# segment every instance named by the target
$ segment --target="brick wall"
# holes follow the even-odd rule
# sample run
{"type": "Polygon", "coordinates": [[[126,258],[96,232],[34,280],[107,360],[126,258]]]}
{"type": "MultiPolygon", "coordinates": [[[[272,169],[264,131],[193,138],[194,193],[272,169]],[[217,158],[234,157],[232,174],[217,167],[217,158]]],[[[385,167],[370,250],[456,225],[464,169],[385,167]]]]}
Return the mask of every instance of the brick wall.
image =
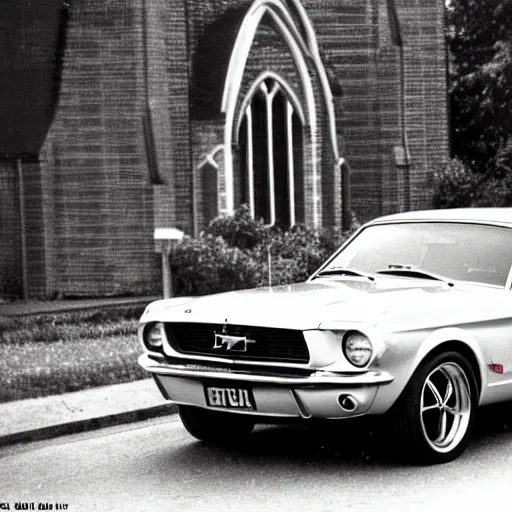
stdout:
{"type": "Polygon", "coordinates": [[[0,189],[2,192],[2,199],[0,206],[0,294],[8,296],[21,296],[23,291],[22,284],[22,255],[21,222],[19,204],[19,198],[18,173],[15,162],[10,161],[0,161],[0,189]]]}
{"type": "Polygon", "coordinates": [[[51,121],[54,111],[56,87],[55,78],[58,73],[58,61],[56,52],[60,43],[61,13],[61,0],[53,0],[33,3],[29,0],[4,0],[0,5],[0,118],[2,122],[0,129],[0,293],[10,295],[23,295],[23,260],[26,264],[25,269],[35,277],[28,287],[27,292],[45,290],[45,245],[42,184],[37,156],[51,121]],[[24,259],[22,239],[27,243],[24,259]],[[26,210],[20,211],[23,204],[27,205],[26,210]]]}
{"type": "Polygon", "coordinates": [[[155,200],[155,226],[176,227],[190,234],[194,232],[193,217],[193,181],[191,169],[191,154],[189,102],[189,80],[190,70],[189,51],[187,39],[188,21],[187,22],[188,10],[186,0],[177,0],[170,2],[166,0],[146,0],[146,5],[150,5],[153,12],[152,23],[148,32],[153,44],[160,44],[158,55],[155,55],[153,66],[160,66],[159,78],[161,82],[161,87],[157,97],[168,106],[162,112],[168,119],[166,128],[160,132],[169,149],[169,157],[165,163],[168,187],[158,191],[155,200]],[[160,212],[173,208],[173,215],[165,217],[160,212]]]}
{"type": "Polygon", "coordinates": [[[352,171],[351,183],[352,195],[352,206],[359,218],[368,218],[376,216],[380,213],[381,191],[380,183],[381,177],[380,155],[381,139],[379,131],[378,82],[376,78],[376,53],[378,29],[374,14],[374,6],[371,0],[362,1],[344,0],[324,0],[320,2],[310,1],[304,2],[314,26],[321,51],[329,60],[331,68],[336,75],[343,88],[343,96],[341,100],[341,118],[337,119],[337,128],[342,135],[343,145],[340,151],[350,164],[352,171]]]}
{"type": "Polygon", "coordinates": [[[405,60],[407,129],[412,159],[410,208],[415,209],[423,208],[428,204],[431,187],[433,169],[447,161],[449,155],[446,59],[444,35],[444,2],[437,0],[398,0],[398,5],[401,13],[405,44],[404,53],[405,60]]]}
{"type": "MultiPolygon", "coordinates": [[[[396,166],[395,149],[402,144],[400,109],[401,78],[399,49],[391,42],[386,0],[304,0],[304,5],[315,28],[321,53],[328,60],[330,69],[343,88],[343,98],[336,98],[337,123],[342,155],[348,159],[352,169],[352,207],[359,218],[364,221],[385,213],[428,206],[429,188],[434,163],[448,158],[445,63],[443,25],[444,2],[440,0],[408,2],[404,0],[397,3],[404,36],[404,50],[406,125],[412,164],[409,171],[396,166]]],[[[198,62],[216,70],[202,76],[198,87],[192,82],[192,100],[193,115],[200,119],[202,114],[220,119],[220,113],[214,109],[220,102],[224,73],[227,68],[229,51],[238,25],[250,3],[245,1],[227,2],[221,0],[197,1],[188,1],[190,43],[192,62],[198,62]],[[205,33],[211,44],[207,52],[204,43],[205,33]],[[215,38],[212,27],[221,31],[215,38]]],[[[268,29],[261,28],[249,58],[242,96],[252,78],[265,68],[277,70],[292,84],[297,84],[293,66],[286,62],[286,46],[268,29]]],[[[341,220],[340,177],[330,159],[325,110],[319,112],[322,155],[321,159],[323,196],[322,200],[324,224],[339,224],[341,220]]],[[[311,169],[311,153],[306,156],[306,168],[311,169]]],[[[317,106],[320,110],[324,100],[317,96],[317,106]]],[[[311,192],[311,181],[306,178],[307,193],[311,192]]]]}
{"type": "MultiPolygon", "coordinates": [[[[47,46],[32,45],[37,70],[44,70],[46,94],[29,100],[44,112],[33,135],[19,138],[40,142],[52,115],[53,119],[38,161],[22,163],[23,187],[19,187],[15,159],[1,164],[2,203],[0,214],[2,241],[12,236],[13,244],[7,253],[2,247],[1,283],[13,271],[19,288],[21,239],[19,193],[29,199],[24,213],[30,295],[97,295],[142,293],[159,284],[159,265],[152,238],[154,226],[173,226],[192,233],[204,226],[212,214],[212,200],[206,193],[216,177],[202,177],[197,167],[214,146],[222,143],[223,121],[220,102],[232,46],[250,0],[76,0],[71,2],[64,40],[61,19],[40,27],[47,46]],[[47,78],[55,76],[54,70],[60,78],[57,110],[53,114],[57,90],[47,78]]],[[[396,0],[403,28],[407,132],[412,162],[409,179],[396,168],[393,149],[400,141],[400,65],[398,49],[391,44],[385,0],[303,0],[316,31],[321,54],[328,60],[331,77],[342,85],[343,97],[334,97],[340,150],[352,167],[353,210],[363,220],[407,207],[423,207],[433,167],[448,157],[445,63],[443,32],[443,0],[396,0]]],[[[329,143],[326,109],[317,74],[309,63],[316,105],[323,224],[339,224],[341,216],[341,186],[329,143]]],[[[301,86],[284,42],[271,28],[262,26],[257,34],[242,86],[242,95],[262,70],[271,69],[284,77],[303,101],[301,86]]],[[[313,223],[312,179],[313,152],[307,144],[305,156],[306,221],[313,223]]],[[[217,154],[218,178],[223,176],[223,154],[217,154]]],[[[35,32],[27,29],[27,42],[35,32]]],[[[40,146],[31,142],[36,154],[40,146]]]]}
{"type": "MultiPolygon", "coordinates": [[[[160,86],[158,69],[147,92],[142,2],[127,3],[123,1],[73,2],[70,13],[67,40],[63,61],[59,105],[42,154],[43,179],[53,191],[53,236],[49,237],[50,249],[53,255],[53,268],[46,271],[55,275],[53,289],[64,295],[80,295],[128,293],[141,293],[157,280],[157,268],[152,239],[153,221],[153,197],[144,144],[142,121],[147,105],[147,93],[158,102],[159,94],[167,99],[167,91],[160,86]]],[[[163,170],[171,159],[168,141],[158,139],[156,143],[160,166],[163,170]]],[[[156,131],[170,121],[158,117],[158,108],[154,120],[156,131]]]]}
{"type": "Polygon", "coordinates": [[[412,164],[410,172],[410,199],[407,190],[407,178],[395,164],[393,148],[401,143],[400,120],[400,65],[398,48],[391,43],[386,0],[331,0],[315,1],[311,0],[304,3],[313,22],[321,50],[328,58],[332,68],[343,88],[338,125],[343,154],[348,160],[352,169],[352,206],[360,220],[367,220],[381,214],[428,206],[430,184],[434,165],[449,158],[446,99],[446,79],[443,12],[445,3],[441,0],[410,1],[402,0],[397,2],[404,38],[406,113],[406,125],[412,164]]]}

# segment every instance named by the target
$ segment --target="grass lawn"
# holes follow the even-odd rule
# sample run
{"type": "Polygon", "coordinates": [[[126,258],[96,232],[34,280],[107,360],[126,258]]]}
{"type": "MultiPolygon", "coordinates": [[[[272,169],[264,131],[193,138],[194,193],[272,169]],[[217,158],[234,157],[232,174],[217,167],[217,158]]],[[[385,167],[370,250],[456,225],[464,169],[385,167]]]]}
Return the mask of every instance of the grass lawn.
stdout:
{"type": "Polygon", "coordinates": [[[99,386],[132,381],[149,376],[137,365],[137,358],[142,351],[136,336],[138,321],[144,307],[125,306],[101,311],[88,311],[17,318],[0,317],[0,402],[57,394],[99,386]]]}

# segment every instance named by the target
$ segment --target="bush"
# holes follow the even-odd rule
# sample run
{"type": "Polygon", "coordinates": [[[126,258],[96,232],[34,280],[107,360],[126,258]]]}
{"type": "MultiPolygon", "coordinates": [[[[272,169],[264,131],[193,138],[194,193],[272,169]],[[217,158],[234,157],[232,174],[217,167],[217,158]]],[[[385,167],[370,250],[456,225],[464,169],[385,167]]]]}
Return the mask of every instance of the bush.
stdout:
{"type": "Polygon", "coordinates": [[[248,205],[243,205],[236,210],[233,216],[223,215],[219,216],[212,220],[205,232],[214,237],[221,237],[232,247],[236,247],[243,250],[250,249],[261,243],[266,237],[268,233],[268,229],[263,223],[261,219],[256,220],[251,217],[250,211],[248,205]]]}
{"type": "Polygon", "coordinates": [[[482,184],[480,197],[475,201],[475,205],[480,206],[494,206],[507,207],[512,206],[512,138],[509,138],[500,148],[498,151],[495,164],[492,170],[492,175],[482,184]]]}
{"type": "Polygon", "coordinates": [[[276,227],[265,226],[262,221],[252,219],[247,206],[242,206],[233,217],[222,216],[214,219],[204,234],[195,239],[187,238],[174,249],[172,256],[174,295],[202,295],[245,288],[269,285],[269,251],[271,258],[271,283],[275,285],[305,281],[348,236],[335,229],[327,229],[317,230],[300,224],[286,230],[276,227]]]}
{"type": "Polygon", "coordinates": [[[455,159],[451,161],[443,168],[434,173],[435,186],[432,203],[434,208],[479,207],[499,207],[512,206],[512,173],[510,168],[512,157],[512,146],[507,144],[501,151],[494,167],[485,174],[476,173],[459,160],[455,159]]]}
{"type": "Polygon", "coordinates": [[[203,295],[257,286],[261,279],[262,268],[256,261],[237,247],[232,247],[221,237],[214,237],[210,235],[203,235],[197,238],[186,238],[173,250],[172,257],[173,291],[175,295],[203,295]]]}
{"type": "Polygon", "coordinates": [[[459,160],[453,159],[444,167],[438,170],[434,174],[434,190],[432,202],[434,208],[446,208],[467,207],[472,206],[477,197],[478,177],[467,167],[459,160]]]}
{"type": "Polygon", "coordinates": [[[329,230],[325,229],[319,230],[302,225],[297,225],[287,230],[273,229],[269,232],[265,242],[255,247],[251,253],[254,258],[265,266],[265,273],[262,285],[268,284],[268,254],[270,250],[271,258],[272,284],[285,284],[305,281],[341,244],[348,237],[335,230],[329,230]]]}

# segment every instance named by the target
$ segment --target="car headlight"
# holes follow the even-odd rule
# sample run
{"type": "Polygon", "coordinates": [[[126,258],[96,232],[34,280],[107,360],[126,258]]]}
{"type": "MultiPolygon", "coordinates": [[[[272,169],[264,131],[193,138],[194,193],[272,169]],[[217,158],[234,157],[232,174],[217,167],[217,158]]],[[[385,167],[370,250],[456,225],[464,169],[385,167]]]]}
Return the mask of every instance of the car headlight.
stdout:
{"type": "Polygon", "coordinates": [[[144,331],[144,342],[146,346],[149,350],[162,351],[163,346],[163,342],[165,335],[164,328],[164,324],[160,322],[156,322],[147,325],[144,331]]]}
{"type": "Polygon", "coordinates": [[[367,365],[371,358],[373,353],[373,347],[369,338],[364,334],[358,331],[349,331],[343,336],[342,346],[343,352],[348,361],[356,367],[361,368],[367,365]]]}

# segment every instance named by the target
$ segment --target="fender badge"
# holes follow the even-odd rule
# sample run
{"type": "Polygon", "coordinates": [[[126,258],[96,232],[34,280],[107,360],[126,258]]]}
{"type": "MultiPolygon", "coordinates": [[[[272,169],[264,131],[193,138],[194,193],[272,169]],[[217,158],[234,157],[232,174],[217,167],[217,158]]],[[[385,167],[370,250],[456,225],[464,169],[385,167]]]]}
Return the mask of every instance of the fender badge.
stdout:
{"type": "Polygon", "coordinates": [[[191,309],[187,309],[186,311],[185,309],[185,313],[190,313],[193,311],[191,309]]]}
{"type": "Polygon", "coordinates": [[[488,366],[491,371],[498,374],[503,374],[504,369],[502,364],[490,363],[488,366]]]}

